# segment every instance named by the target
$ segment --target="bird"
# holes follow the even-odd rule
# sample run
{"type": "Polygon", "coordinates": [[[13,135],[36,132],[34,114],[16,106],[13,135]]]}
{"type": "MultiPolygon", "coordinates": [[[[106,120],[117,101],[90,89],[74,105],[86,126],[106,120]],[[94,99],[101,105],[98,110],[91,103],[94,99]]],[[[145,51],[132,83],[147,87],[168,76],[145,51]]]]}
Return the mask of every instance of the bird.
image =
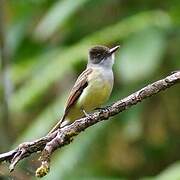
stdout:
{"type": "Polygon", "coordinates": [[[120,45],[110,48],[101,45],[97,45],[89,49],[88,57],[88,61],[86,69],[80,74],[70,92],[65,106],[64,113],[62,117],[49,133],[50,134],[60,128],[72,123],[76,120],[89,115],[87,114],[91,112],[96,109],[101,107],[109,98],[111,94],[113,88],[114,80],[114,76],[112,67],[113,67],[115,56],[115,52],[119,49],[120,45]]]}

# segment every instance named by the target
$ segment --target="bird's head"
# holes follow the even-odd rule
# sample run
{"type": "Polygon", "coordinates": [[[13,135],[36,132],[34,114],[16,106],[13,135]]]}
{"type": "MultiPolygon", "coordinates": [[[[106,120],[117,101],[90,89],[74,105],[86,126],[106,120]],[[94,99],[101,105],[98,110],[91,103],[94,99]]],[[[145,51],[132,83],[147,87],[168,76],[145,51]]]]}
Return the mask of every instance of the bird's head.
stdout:
{"type": "Polygon", "coordinates": [[[112,48],[111,49],[105,46],[103,46],[97,45],[99,46],[95,46],[90,49],[89,52],[88,64],[94,65],[98,65],[111,66],[111,68],[114,62],[114,52],[121,46],[116,46],[112,48]]]}

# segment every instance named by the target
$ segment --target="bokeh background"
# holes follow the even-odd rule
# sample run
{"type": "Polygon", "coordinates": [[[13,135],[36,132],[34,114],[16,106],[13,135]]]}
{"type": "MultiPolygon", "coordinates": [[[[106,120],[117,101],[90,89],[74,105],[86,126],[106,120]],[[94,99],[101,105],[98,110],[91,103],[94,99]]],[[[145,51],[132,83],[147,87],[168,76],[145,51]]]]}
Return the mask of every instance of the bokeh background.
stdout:
{"type": "MultiPolygon", "coordinates": [[[[114,67],[115,77],[115,86],[109,103],[124,97],[150,83],[164,77],[172,71],[179,69],[180,65],[180,0],[174,0],[55,0],[0,0],[0,43],[1,47],[0,94],[0,152],[7,151],[24,141],[29,141],[45,135],[61,116],[68,93],[77,77],[86,65],[88,49],[93,45],[100,44],[110,47],[121,44],[121,48],[116,54],[116,59],[114,67]]],[[[71,179],[153,179],[173,180],[180,179],[180,87],[178,85],[147,100],[116,116],[110,121],[100,123],[88,129],[75,138],[74,142],[62,149],[56,151],[53,155],[50,172],[44,179],[50,180],[71,179]]],[[[34,173],[39,164],[37,154],[20,163],[12,174],[8,174],[7,164],[0,164],[0,179],[35,180],[34,173]]]]}

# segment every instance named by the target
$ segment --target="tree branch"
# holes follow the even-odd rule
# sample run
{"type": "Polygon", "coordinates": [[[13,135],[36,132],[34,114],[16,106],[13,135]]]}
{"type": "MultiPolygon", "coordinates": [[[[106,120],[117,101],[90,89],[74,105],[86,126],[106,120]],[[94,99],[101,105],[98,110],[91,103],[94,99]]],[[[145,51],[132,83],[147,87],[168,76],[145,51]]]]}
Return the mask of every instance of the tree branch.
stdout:
{"type": "Polygon", "coordinates": [[[40,158],[41,162],[41,166],[37,169],[36,174],[37,177],[41,177],[45,176],[48,172],[50,167],[50,158],[52,154],[56,149],[68,144],[72,141],[72,138],[89,127],[101,121],[109,119],[109,117],[113,116],[123,111],[147,98],[160,92],[161,91],[166,89],[180,82],[180,70],[179,70],[166,77],[165,78],[148,85],[136,92],[112,104],[112,105],[99,110],[91,114],[87,117],[76,120],[75,122],[63,128],[57,130],[51,134],[49,134],[37,140],[30,142],[26,142],[21,144],[15,149],[5,153],[0,154],[0,162],[5,161],[9,161],[10,163],[9,170],[13,171],[17,163],[24,158],[29,156],[33,153],[38,153],[36,152],[41,151],[41,156],[40,158]]]}

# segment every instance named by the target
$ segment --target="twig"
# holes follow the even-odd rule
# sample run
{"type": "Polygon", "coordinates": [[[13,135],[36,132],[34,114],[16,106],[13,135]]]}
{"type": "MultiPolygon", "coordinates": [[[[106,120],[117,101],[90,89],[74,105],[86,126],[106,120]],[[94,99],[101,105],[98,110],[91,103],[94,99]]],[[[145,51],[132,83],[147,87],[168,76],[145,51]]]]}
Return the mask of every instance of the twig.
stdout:
{"type": "Polygon", "coordinates": [[[136,92],[112,104],[112,105],[99,110],[89,115],[88,117],[82,118],[69,125],[57,130],[51,134],[45,136],[37,140],[30,142],[26,142],[21,144],[15,149],[6,153],[0,155],[0,162],[5,161],[10,161],[10,171],[13,171],[17,163],[24,158],[29,156],[33,153],[37,153],[38,151],[42,151],[40,159],[41,161],[41,166],[37,169],[36,174],[37,177],[41,177],[45,176],[48,172],[50,168],[50,159],[52,154],[56,149],[68,144],[72,141],[73,136],[75,136],[89,127],[101,121],[109,119],[109,117],[113,116],[123,111],[147,98],[160,92],[161,91],[166,89],[180,82],[180,71],[177,71],[163,79],[160,80],[148,85],[136,92]]]}

